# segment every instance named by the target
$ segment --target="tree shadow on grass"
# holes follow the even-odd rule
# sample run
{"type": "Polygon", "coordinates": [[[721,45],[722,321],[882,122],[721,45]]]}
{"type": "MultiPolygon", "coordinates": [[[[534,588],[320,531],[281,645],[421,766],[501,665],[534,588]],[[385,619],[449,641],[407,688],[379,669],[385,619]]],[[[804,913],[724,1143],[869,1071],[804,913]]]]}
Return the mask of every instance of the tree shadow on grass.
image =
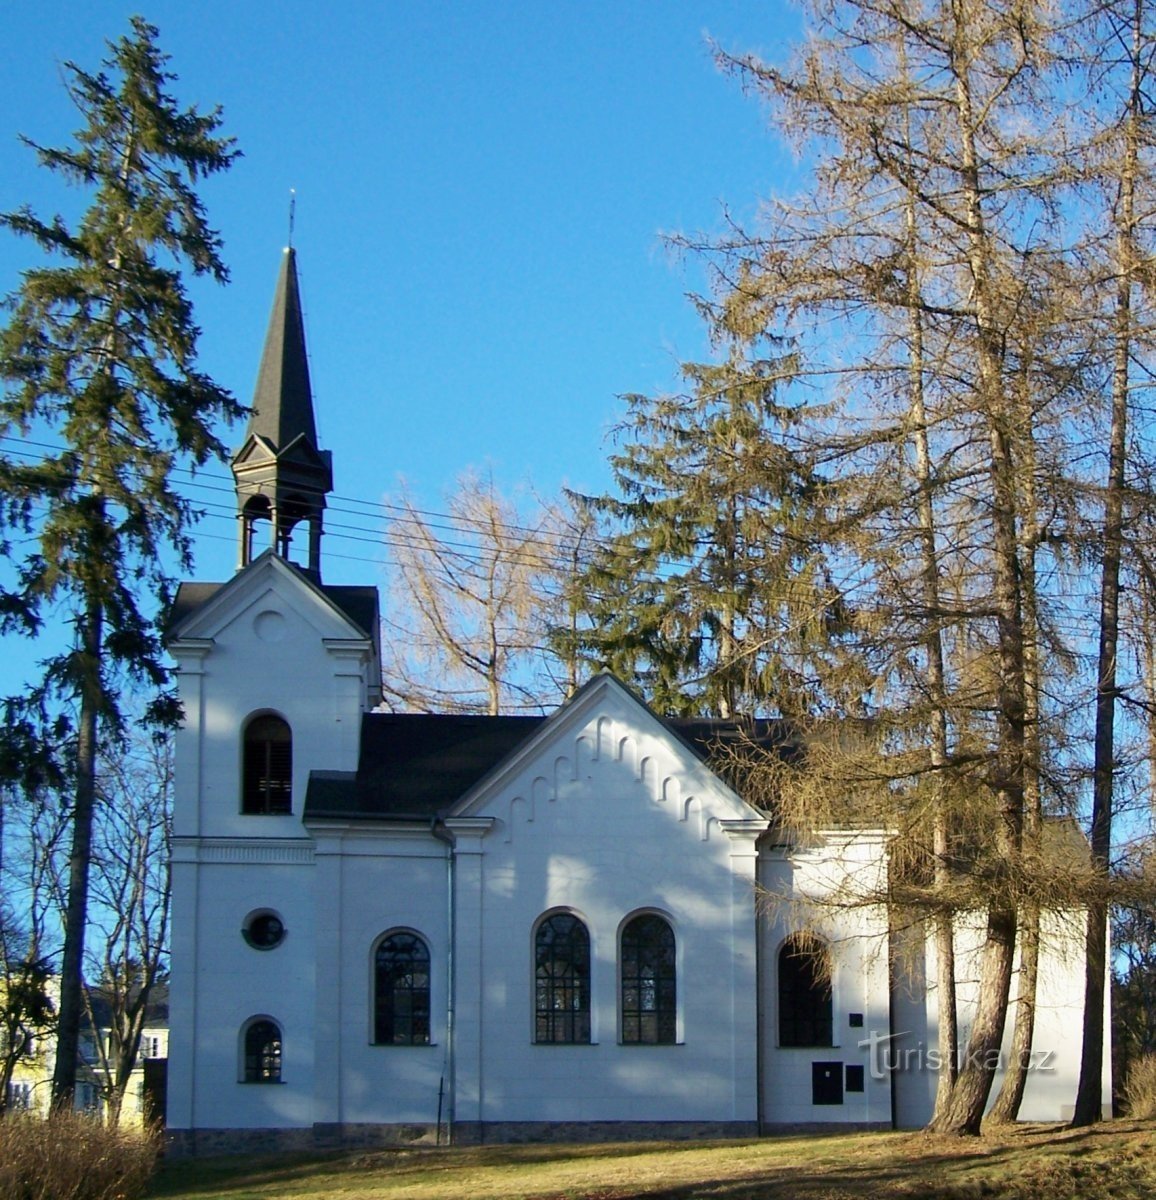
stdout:
{"type": "Polygon", "coordinates": [[[939,1138],[924,1134],[794,1136],[747,1141],[532,1144],[442,1148],[406,1147],[329,1153],[176,1160],[166,1164],[150,1197],[276,1195],[281,1188],[318,1182],[318,1195],[327,1194],[321,1180],[380,1190],[382,1197],[403,1193],[407,1184],[429,1186],[435,1175],[449,1196],[470,1194],[472,1176],[483,1180],[489,1172],[510,1172],[511,1194],[539,1200],[884,1200],[887,1196],[912,1200],[1060,1200],[1111,1195],[1114,1200],[1149,1200],[1156,1192],[1156,1133],[1150,1123],[1114,1123],[1074,1130],[1064,1126],[1017,1127],[977,1139],[939,1138]],[[562,1184],[534,1179],[534,1168],[589,1163],[589,1177],[562,1184]],[[699,1176],[688,1156],[703,1152],[721,1152],[731,1169],[704,1162],[699,1176]],[[654,1182],[655,1157],[668,1161],[670,1180],[654,1182]],[[651,1163],[639,1167],[640,1180],[631,1184],[631,1160],[650,1157],[651,1163]]]}
{"type": "MultiPolygon", "coordinates": [[[[883,1200],[889,1196],[906,1200],[1059,1200],[1150,1200],[1156,1193],[1156,1139],[1149,1124],[1128,1129],[1108,1124],[1077,1131],[1064,1126],[1001,1130],[992,1138],[958,1140],[924,1135],[907,1138],[908,1157],[889,1157],[877,1150],[859,1161],[806,1162],[776,1165],[738,1177],[718,1178],[668,1187],[571,1189],[534,1196],[530,1200],[883,1200]]],[[[821,1138],[816,1148],[822,1158],[821,1138]]]]}

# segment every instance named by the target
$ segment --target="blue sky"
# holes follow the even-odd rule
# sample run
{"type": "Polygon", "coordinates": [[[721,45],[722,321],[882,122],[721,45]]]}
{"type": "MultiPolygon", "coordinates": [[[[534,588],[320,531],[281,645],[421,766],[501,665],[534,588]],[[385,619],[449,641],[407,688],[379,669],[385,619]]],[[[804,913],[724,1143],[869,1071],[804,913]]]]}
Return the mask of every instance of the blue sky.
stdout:
{"type": "MultiPolygon", "coordinates": [[[[547,496],[565,483],[589,491],[608,487],[606,434],[621,413],[621,393],[669,389],[679,360],[704,354],[702,328],[684,294],[702,284],[696,270],[673,261],[661,244],[662,231],[717,231],[725,205],[743,219],[790,181],[791,155],[767,130],[764,112],[713,65],[707,39],[781,58],[798,18],[785,2],[714,0],[465,3],[351,0],[347,3],[156,0],[139,5],[100,0],[15,0],[6,7],[0,58],[0,210],[29,203],[42,215],[75,211],[80,196],[63,191],[17,140],[18,132],[47,144],[64,144],[80,122],[62,87],[62,60],[93,69],[135,10],[158,26],[184,104],[220,105],[245,158],[201,191],[224,240],[231,285],[195,287],[202,367],[248,402],[288,222],[289,189],[297,191],[295,227],[320,438],[334,452],[338,495],[376,502],[405,477],[426,507],[439,508],[441,494],[464,468],[489,466],[507,490],[530,481],[547,496]]],[[[234,569],[229,496],[205,492],[223,507],[197,533],[198,578],[224,578],[234,569]]],[[[325,574],[332,582],[378,582],[380,549],[329,540],[325,574]]],[[[35,257],[31,245],[0,235],[0,290],[10,291],[35,257]]]]}

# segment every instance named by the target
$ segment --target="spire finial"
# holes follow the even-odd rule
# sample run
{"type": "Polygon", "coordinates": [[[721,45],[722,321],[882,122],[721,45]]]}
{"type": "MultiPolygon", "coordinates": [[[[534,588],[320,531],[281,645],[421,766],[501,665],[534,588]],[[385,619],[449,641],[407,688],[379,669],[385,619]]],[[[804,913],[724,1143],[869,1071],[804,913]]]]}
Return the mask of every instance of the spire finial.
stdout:
{"type": "Polygon", "coordinates": [[[293,243],[295,216],[295,202],[296,200],[295,189],[291,188],[290,191],[289,214],[288,229],[288,248],[293,249],[293,243]]]}

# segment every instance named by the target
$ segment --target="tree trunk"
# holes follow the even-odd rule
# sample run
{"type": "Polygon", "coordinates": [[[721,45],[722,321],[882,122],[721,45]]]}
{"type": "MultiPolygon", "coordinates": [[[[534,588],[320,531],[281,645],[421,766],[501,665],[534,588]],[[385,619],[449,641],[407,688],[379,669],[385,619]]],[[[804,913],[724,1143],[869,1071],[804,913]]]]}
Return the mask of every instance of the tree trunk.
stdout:
{"type": "Polygon", "coordinates": [[[1108,905],[1106,891],[1110,868],[1114,793],[1114,721],[1117,692],[1117,659],[1130,352],[1133,332],[1132,299],[1134,264],[1135,186],[1139,157],[1139,124],[1143,111],[1141,50],[1143,22],[1143,0],[1134,0],[1132,15],[1131,66],[1132,72],[1118,208],[1115,214],[1117,284],[1108,479],[1105,498],[1095,719],[1091,840],[1092,868],[1101,886],[1088,903],[1085,961],[1085,986],[1081,1064],[1073,1124],[1085,1125],[1101,1120],[1108,905]]]}
{"type": "Polygon", "coordinates": [[[99,602],[89,601],[82,623],[79,663],[81,675],[76,760],[75,801],[64,927],[64,942],[61,968],[56,1057],[52,1085],[52,1108],[68,1109],[74,1106],[80,1046],[80,1028],[84,1009],[83,988],[84,951],[88,898],[88,886],[96,792],[97,729],[101,692],[101,649],[104,612],[99,602]]]}
{"type": "MultiPolygon", "coordinates": [[[[931,700],[930,755],[935,790],[932,819],[932,842],[934,893],[941,899],[949,886],[952,873],[950,836],[944,794],[945,773],[949,760],[949,743],[944,646],[940,623],[941,602],[931,459],[924,388],[924,338],[918,230],[913,197],[908,196],[905,208],[908,261],[908,302],[911,345],[909,372],[916,479],[918,486],[918,537],[922,594],[929,627],[925,640],[927,680],[931,700]]],[[[933,1117],[945,1110],[958,1075],[958,1034],[953,915],[941,904],[933,914],[936,962],[937,1030],[940,1064],[933,1117]]],[[[905,50],[901,40],[900,53],[904,74],[908,73],[905,50]]],[[[910,129],[906,129],[908,148],[910,153],[910,129]]]]}
{"type": "Polygon", "coordinates": [[[1016,940],[1015,914],[1004,906],[993,906],[988,918],[981,970],[980,998],[963,1062],[948,1104],[933,1119],[929,1126],[931,1132],[955,1135],[979,1135],[984,1109],[990,1091],[995,1061],[1003,1036],[1016,940]]]}
{"type": "Polygon", "coordinates": [[[1037,905],[1023,905],[1019,935],[1020,953],[1019,976],[1019,990],[1016,1000],[1016,1012],[1012,1040],[1005,1076],[999,1093],[987,1116],[991,1124],[1011,1124],[1017,1120],[1029,1073],[1036,1009],[1035,1001],[1038,977],[1040,926],[1040,912],[1037,905]]]}
{"type": "MultiPolygon", "coordinates": [[[[1025,692],[1024,697],[1024,851],[1021,859],[1034,873],[1046,870],[1042,856],[1043,809],[1040,776],[1042,757],[1042,735],[1040,727],[1041,662],[1039,605],[1036,562],[1042,539],[1036,489],[1037,456],[1033,422],[1034,390],[1032,385],[1033,359],[1030,346],[1023,345],[1018,406],[1022,431],[1019,470],[1022,497],[1021,552],[1021,590],[1023,611],[1025,692]]],[[[1035,1026],[1040,940],[1040,907],[1033,899],[1022,902],[1019,927],[1019,970],[1012,1044],[1003,1082],[987,1119],[995,1124],[1011,1123],[1017,1120],[1027,1082],[1035,1026]]]]}
{"type": "Polygon", "coordinates": [[[996,878],[989,901],[977,1007],[960,1073],[947,1106],[934,1117],[929,1128],[938,1133],[978,1135],[993,1078],[1005,1026],[1014,960],[1017,921],[1014,902],[1007,886],[1018,860],[1022,835],[1025,695],[1023,630],[1019,585],[1016,485],[1012,451],[1011,418],[1003,392],[1002,337],[996,318],[990,264],[991,247],[985,225],[968,67],[970,42],[969,15],[963,0],[952,3],[958,43],[954,57],[961,154],[960,185],[966,213],[967,251],[976,311],[977,398],[987,424],[991,459],[989,471],[993,542],[993,606],[996,616],[999,669],[996,740],[990,783],[998,808],[997,843],[994,849],[1005,878],[996,878]]]}

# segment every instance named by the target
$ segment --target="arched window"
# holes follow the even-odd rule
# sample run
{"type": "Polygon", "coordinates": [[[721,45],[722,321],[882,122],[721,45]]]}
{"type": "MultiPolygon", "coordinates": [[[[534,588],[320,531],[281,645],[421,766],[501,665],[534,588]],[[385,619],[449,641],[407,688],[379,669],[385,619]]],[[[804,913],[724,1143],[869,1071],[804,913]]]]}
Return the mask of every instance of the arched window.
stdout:
{"type": "Polygon", "coordinates": [[[782,945],[778,958],[779,1044],[785,1047],[831,1046],[833,1023],[830,961],[825,945],[811,935],[794,935],[782,945]]]}
{"type": "Polygon", "coordinates": [[[249,1023],[244,1032],[244,1059],[243,1080],[248,1083],[276,1083],[281,1081],[282,1053],[282,1041],[280,1028],[275,1022],[266,1018],[258,1018],[249,1023]]]}
{"type": "Polygon", "coordinates": [[[248,814],[286,814],[291,811],[292,791],[292,739],[289,725],[280,717],[267,714],[253,718],[245,728],[243,754],[242,812],[248,814]]]}
{"type": "Polygon", "coordinates": [[[535,935],[535,981],[536,1003],[535,1041],[541,1043],[589,1043],[590,1036],[590,951],[588,930],[580,919],[568,913],[557,913],[542,920],[535,935]]]}
{"type": "Polygon", "coordinates": [[[631,919],[622,930],[620,963],[621,979],[621,1035],[623,1043],[670,1044],[676,1041],[676,978],[674,933],[668,922],[657,914],[643,914],[631,919]]]}
{"type": "Polygon", "coordinates": [[[380,1044],[411,1045],[428,1044],[430,1037],[430,957],[428,947],[419,936],[407,932],[397,932],[383,939],[376,950],[374,966],[374,1042],[380,1044]]]}
{"type": "Polygon", "coordinates": [[[251,496],[245,503],[241,511],[241,566],[248,565],[259,553],[256,546],[256,526],[259,521],[272,521],[272,512],[269,497],[262,494],[251,496]]]}

